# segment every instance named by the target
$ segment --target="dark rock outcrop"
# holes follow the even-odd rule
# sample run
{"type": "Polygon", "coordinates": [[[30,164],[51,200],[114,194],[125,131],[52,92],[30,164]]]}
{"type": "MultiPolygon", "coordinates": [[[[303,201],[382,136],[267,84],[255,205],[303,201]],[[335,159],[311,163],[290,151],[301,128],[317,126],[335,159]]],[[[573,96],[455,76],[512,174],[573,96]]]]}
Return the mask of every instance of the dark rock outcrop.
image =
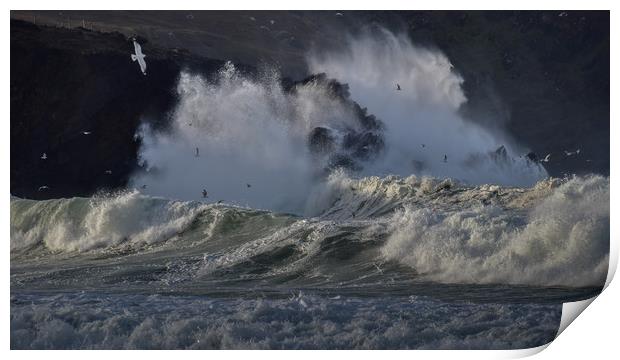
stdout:
{"type": "Polygon", "coordinates": [[[308,144],[310,151],[314,154],[324,155],[333,152],[337,147],[335,136],[331,132],[331,130],[324,127],[315,127],[310,133],[308,137],[308,144]]]}
{"type": "MultiPolygon", "coordinates": [[[[224,61],[203,58],[179,49],[164,50],[151,45],[144,39],[138,38],[146,55],[148,75],[144,76],[129,55],[134,51],[131,39],[119,33],[101,33],[79,28],[72,29],[36,26],[27,22],[11,20],[11,194],[20,197],[39,199],[78,196],[89,196],[99,191],[114,190],[125,187],[132,173],[139,170],[138,155],[141,139],[135,136],[140,125],[145,122],[157,130],[165,131],[169,123],[169,115],[177,103],[175,88],[181,70],[199,73],[208,78],[223,67],[224,61]]],[[[383,149],[382,123],[349,98],[348,86],[320,74],[296,82],[286,78],[282,80],[284,89],[291,92],[310,82],[318,83],[328,89],[328,94],[343,103],[359,120],[359,128],[346,130],[344,144],[337,143],[328,128],[315,128],[308,136],[310,151],[326,155],[325,168],[342,167],[355,170],[361,168],[361,162],[371,158],[383,149]]],[[[250,77],[259,74],[255,68],[235,63],[237,69],[250,77]]]]}

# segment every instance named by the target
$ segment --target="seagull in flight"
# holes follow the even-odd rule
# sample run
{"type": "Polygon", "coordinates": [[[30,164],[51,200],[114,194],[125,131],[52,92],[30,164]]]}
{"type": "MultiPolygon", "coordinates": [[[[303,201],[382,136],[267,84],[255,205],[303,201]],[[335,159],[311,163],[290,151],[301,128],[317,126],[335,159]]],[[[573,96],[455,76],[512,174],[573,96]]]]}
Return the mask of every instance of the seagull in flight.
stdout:
{"type": "Polygon", "coordinates": [[[83,131],[82,134],[85,135],[89,135],[93,132],[89,131],[83,131]]]}
{"type": "Polygon", "coordinates": [[[45,185],[41,186],[38,188],[38,191],[41,191],[49,189],[49,187],[45,185]]]}
{"type": "Polygon", "coordinates": [[[343,14],[339,12],[338,13],[337,11],[336,16],[343,16],[343,14]]]}
{"type": "Polygon", "coordinates": [[[380,274],[383,274],[383,270],[375,263],[373,262],[374,267],[377,269],[380,274]]]}
{"type": "Polygon", "coordinates": [[[576,155],[580,153],[580,149],[576,149],[578,150],[571,152],[568,151],[564,151],[566,155],[567,156],[571,156],[576,155]]]}
{"type": "Polygon", "coordinates": [[[112,174],[112,171],[111,170],[107,170],[106,169],[105,174],[109,174],[107,175],[112,174]]]}
{"type": "Polygon", "coordinates": [[[131,54],[131,57],[132,61],[138,61],[138,63],[143,74],[146,75],[146,63],[143,59],[147,56],[146,55],[142,53],[141,47],[134,38],[133,42],[134,46],[135,54],[131,54]]]}
{"type": "Polygon", "coordinates": [[[47,158],[47,156],[45,152],[44,152],[41,157],[42,160],[46,160],[47,158]]]}
{"type": "Polygon", "coordinates": [[[547,154],[544,159],[541,159],[540,162],[549,162],[550,160],[550,158],[551,154],[547,154]]]}

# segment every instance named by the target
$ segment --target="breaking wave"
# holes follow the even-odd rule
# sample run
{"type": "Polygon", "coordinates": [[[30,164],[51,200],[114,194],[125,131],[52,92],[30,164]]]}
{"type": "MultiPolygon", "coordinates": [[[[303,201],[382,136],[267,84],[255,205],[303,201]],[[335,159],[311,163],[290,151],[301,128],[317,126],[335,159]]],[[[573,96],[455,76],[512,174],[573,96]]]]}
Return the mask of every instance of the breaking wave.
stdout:
{"type": "Polygon", "coordinates": [[[465,208],[459,207],[451,211],[436,211],[432,208],[419,208],[409,205],[394,215],[390,224],[390,236],[382,251],[386,258],[396,260],[438,282],[483,283],[500,283],[544,285],[586,286],[604,283],[607,275],[610,233],[609,185],[607,180],[599,177],[572,179],[558,187],[523,216],[503,211],[500,207],[479,205],[465,208]]]}
{"type": "MultiPolygon", "coordinates": [[[[221,204],[175,201],[149,196],[135,191],[87,199],[79,198],[38,201],[11,198],[11,248],[12,262],[50,262],[69,257],[75,259],[110,258],[132,266],[142,256],[149,256],[147,272],[157,270],[151,281],[155,283],[245,281],[321,286],[407,281],[432,281],[442,283],[488,284],[493,283],[574,287],[603,285],[607,273],[609,238],[609,178],[595,176],[545,180],[530,188],[499,187],[495,185],[469,186],[454,181],[422,177],[352,178],[340,171],[331,175],[322,190],[315,189],[312,198],[316,200],[309,209],[315,216],[306,218],[221,204]]],[[[101,273],[84,283],[101,280],[101,273]]]]}
{"type": "Polygon", "coordinates": [[[229,62],[212,78],[188,72],[181,73],[177,88],[179,103],[172,116],[168,131],[155,131],[145,126],[138,135],[143,139],[140,156],[145,170],[134,175],[131,185],[138,187],[146,185],[148,194],[186,200],[199,198],[203,188],[207,191],[211,202],[222,200],[249,207],[301,213],[307,206],[309,189],[320,187],[334,169],[344,169],[358,176],[386,175],[447,177],[473,184],[493,183],[503,185],[530,186],[548,175],[540,164],[523,156],[527,151],[503,135],[491,132],[463,119],[458,110],[466,100],[461,85],[463,80],[440,51],[415,47],[404,37],[382,30],[377,33],[350,38],[348,46],[336,52],[308,55],[309,67],[317,74],[299,82],[283,81],[276,70],[264,70],[254,75],[242,73],[229,62]]]}

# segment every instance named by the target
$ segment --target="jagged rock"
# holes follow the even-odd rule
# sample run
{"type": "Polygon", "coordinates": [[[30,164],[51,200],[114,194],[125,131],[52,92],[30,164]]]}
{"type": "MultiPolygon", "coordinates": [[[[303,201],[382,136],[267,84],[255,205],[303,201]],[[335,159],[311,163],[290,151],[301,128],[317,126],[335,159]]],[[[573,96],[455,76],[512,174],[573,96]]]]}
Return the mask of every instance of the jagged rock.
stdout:
{"type": "Polygon", "coordinates": [[[381,135],[371,132],[358,133],[350,132],[344,138],[343,145],[344,149],[350,150],[352,156],[358,159],[367,160],[379,154],[384,149],[384,142],[381,135]]]}
{"type": "Polygon", "coordinates": [[[361,166],[353,159],[349,156],[342,154],[337,154],[332,156],[329,163],[327,167],[328,170],[332,170],[334,169],[341,168],[352,171],[357,171],[361,170],[361,166]]]}
{"type": "Polygon", "coordinates": [[[335,137],[331,134],[331,130],[327,128],[323,127],[315,127],[310,133],[308,137],[308,145],[312,153],[319,154],[323,154],[330,153],[334,151],[336,147],[336,142],[335,137]]]}
{"type": "Polygon", "coordinates": [[[525,155],[527,159],[528,159],[533,162],[538,162],[539,160],[537,155],[534,152],[530,152],[525,155]]]}

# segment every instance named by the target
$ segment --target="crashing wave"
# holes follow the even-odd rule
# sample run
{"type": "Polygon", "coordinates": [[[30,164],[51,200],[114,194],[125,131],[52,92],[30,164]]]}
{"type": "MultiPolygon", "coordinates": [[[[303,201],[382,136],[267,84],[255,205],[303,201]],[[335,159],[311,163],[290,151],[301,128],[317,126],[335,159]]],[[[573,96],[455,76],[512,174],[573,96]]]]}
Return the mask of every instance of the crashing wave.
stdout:
{"type": "Polygon", "coordinates": [[[79,198],[39,201],[11,199],[11,255],[17,261],[39,258],[47,261],[83,253],[118,258],[128,255],[161,257],[170,273],[159,277],[157,281],[239,280],[258,281],[301,281],[317,284],[363,283],[382,279],[480,284],[498,283],[549,286],[601,286],[607,274],[609,238],[609,178],[595,176],[545,180],[530,188],[515,188],[484,185],[473,187],[450,180],[417,177],[351,178],[340,172],[332,175],[321,190],[315,189],[313,202],[307,206],[316,215],[307,218],[231,206],[166,200],[141,194],[136,191],[92,199],[79,198]]]}

